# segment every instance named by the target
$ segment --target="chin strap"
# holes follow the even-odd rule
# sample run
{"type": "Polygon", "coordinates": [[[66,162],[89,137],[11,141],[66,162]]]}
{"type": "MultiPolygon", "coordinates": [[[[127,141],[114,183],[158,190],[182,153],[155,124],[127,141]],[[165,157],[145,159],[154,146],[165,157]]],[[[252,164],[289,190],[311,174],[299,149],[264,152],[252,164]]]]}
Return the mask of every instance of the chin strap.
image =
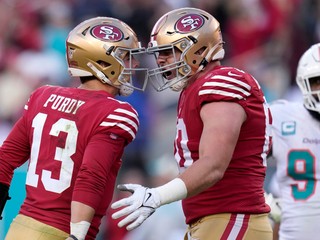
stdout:
{"type": "Polygon", "coordinates": [[[132,87],[122,84],[120,87],[119,95],[124,96],[126,97],[131,95],[133,93],[134,89],[132,87]]]}
{"type": "Polygon", "coordinates": [[[87,65],[90,68],[96,73],[98,78],[104,83],[107,84],[112,85],[112,82],[106,77],[104,73],[103,73],[95,67],[92,63],[88,62],[87,65]]]}
{"type": "Polygon", "coordinates": [[[178,92],[182,90],[187,84],[187,80],[186,79],[182,79],[184,80],[181,80],[171,86],[170,85],[170,89],[176,92],[178,92]]]}
{"type": "MultiPolygon", "coordinates": [[[[89,62],[87,65],[90,68],[97,74],[97,76],[103,83],[108,84],[115,87],[110,80],[106,77],[104,73],[97,69],[93,64],[89,62]]],[[[121,86],[116,88],[119,88],[119,95],[124,96],[128,96],[132,94],[134,90],[132,87],[124,84],[121,84],[121,86]]]]}
{"type": "Polygon", "coordinates": [[[2,218],[2,212],[5,206],[6,202],[6,201],[12,199],[9,196],[8,191],[9,193],[9,186],[6,185],[2,183],[0,183],[0,221],[2,218]]]}
{"type": "Polygon", "coordinates": [[[209,58],[212,54],[220,45],[220,43],[219,43],[214,46],[214,47],[210,49],[206,56],[204,57],[199,65],[199,67],[196,72],[197,73],[203,70],[209,62],[210,61],[219,60],[223,58],[225,54],[225,52],[223,48],[216,53],[212,58],[213,59],[209,59],[209,58]]]}

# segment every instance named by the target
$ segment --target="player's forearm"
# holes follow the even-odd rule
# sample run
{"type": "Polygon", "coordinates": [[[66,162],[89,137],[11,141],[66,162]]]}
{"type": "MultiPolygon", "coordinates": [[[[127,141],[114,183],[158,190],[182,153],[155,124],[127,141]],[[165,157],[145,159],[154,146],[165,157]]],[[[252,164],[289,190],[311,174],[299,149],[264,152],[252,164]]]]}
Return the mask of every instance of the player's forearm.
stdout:
{"type": "Polygon", "coordinates": [[[179,176],[184,182],[186,186],[188,193],[187,197],[195,196],[196,195],[202,192],[216,183],[223,177],[224,171],[226,169],[213,165],[212,163],[212,159],[199,159],[199,160],[195,162],[179,176]]]}
{"type": "Polygon", "coordinates": [[[161,205],[180,200],[185,199],[183,198],[194,196],[205,190],[217,182],[222,178],[225,169],[223,168],[214,167],[209,161],[211,159],[200,159],[197,161],[178,177],[164,185],[154,188],[159,193],[161,205]]]}
{"type": "Polygon", "coordinates": [[[70,231],[70,235],[74,236],[79,240],[84,240],[89,228],[94,215],[95,211],[93,208],[85,204],[76,201],[72,201],[71,204],[71,216],[70,231]]]}
{"type": "Polygon", "coordinates": [[[87,205],[77,201],[72,201],[71,204],[71,222],[75,222],[84,221],[91,222],[92,219],[95,213],[95,210],[91,207],[87,205]]]}

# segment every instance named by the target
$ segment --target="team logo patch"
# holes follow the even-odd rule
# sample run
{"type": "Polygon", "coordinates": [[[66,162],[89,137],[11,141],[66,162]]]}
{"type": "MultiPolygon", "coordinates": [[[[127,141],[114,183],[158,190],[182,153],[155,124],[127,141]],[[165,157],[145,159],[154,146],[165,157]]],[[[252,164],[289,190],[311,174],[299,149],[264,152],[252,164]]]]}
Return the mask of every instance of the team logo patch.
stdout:
{"type": "Polygon", "coordinates": [[[204,23],[204,19],[201,15],[195,14],[187,14],[179,19],[176,23],[175,26],[175,30],[181,33],[188,33],[197,30],[202,27],[204,23]]]}
{"type": "Polygon", "coordinates": [[[294,121],[286,121],[281,123],[281,134],[284,136],[290,135],[294,135],[296,132],[296,122],[294,121]]]}
{"type": "Polygon", "coordinates": [[[92,28],[91,31],[92,36],[93,36],[98,39],[106,41],[111,41],[116,42],[121,40],[124,38],[124,34],[123,33],[120,29],[116,27],[111,25],[104,24],[102,25],[98,25],[92,28]]]}

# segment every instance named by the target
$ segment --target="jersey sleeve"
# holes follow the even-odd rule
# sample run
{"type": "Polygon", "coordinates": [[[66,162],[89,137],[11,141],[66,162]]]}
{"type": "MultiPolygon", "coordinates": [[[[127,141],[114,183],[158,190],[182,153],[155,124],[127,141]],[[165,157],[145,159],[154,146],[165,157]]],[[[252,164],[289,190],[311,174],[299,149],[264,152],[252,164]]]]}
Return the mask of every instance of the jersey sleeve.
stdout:
{"type": "Polygon", "coordinates": [[[113,191],[109,190],[114,188],[114,183],[119,169],[121,165],[121,157],[123,153],[125,145],[125,140],[122,138],[115,138],[102,132],[93,136],[87,146],[83,157],[83,161],[76,180],[73,195],[73,201],[78,201],[90,206],[96,210],[100,207],[100,204],[105,204],[111,202],[113,191]],[[103,198],[109,199],[105,203],[101,203],[103,198]]]}
{"type": "Polygon", "coordinates": [[[115,138],[119,136],[120,136],[125,139],[126,139],[126,144],[128,144],[134,140],[136,136],[139,127],[139,123],[138,114],[133,108],[132,106],[126,103],[122,103],[117,107],[109,114],[105,117],[105,118],[101,123],[99,127],[102,128],[108,128],[110,132],[112,132],[113,133],[115,138]]]}
{"type": "Polygon", "coordinates": [[[0,169],[0,182],[10,185],[13,176],[14,170],[23,164],[29,159],[30,155],[30,148],[29,139],[27,128],[27,120],[28,110],[32,102],[34,97],[40,90],[36,89],[30,96],[27,102],[24,107],[24,111],[22,116],[14,125],[11,131],[7,137],[3,144],[0,148],[0,165],[2,166],[0,169]]]}
{"type": "Polygon", "coordinates": [[[99,125],[86,147],[79,173],[77,177],[73,194],[73,200],[81,202],[92,207],[97,210],[103,204],[111,202],[113,191],[109,190],[114,188],[114,185],[118,171],[121,165],[121,159],[125,146],[135,139],[139,125],[138,114],[129,103],[122,102],[115,102],[116,104],[113,109],[103,120],[99,125]],[[102,202],[102,198],[109,199],[106,201],[102,202]]]}
{"type": "Polygon", "coordinates": [[[216,74],[210,75],[203,84],[199,86],[198,97],[199,95],[199,104],[202,105],[209,102],[220,101],[234,102],[238,102],[246,98],[251,95],[251,86],[247,83],[246,79],[248,76],[243,72],[239,70],[234,69],[227,71],[220,71],[216,74]]]}

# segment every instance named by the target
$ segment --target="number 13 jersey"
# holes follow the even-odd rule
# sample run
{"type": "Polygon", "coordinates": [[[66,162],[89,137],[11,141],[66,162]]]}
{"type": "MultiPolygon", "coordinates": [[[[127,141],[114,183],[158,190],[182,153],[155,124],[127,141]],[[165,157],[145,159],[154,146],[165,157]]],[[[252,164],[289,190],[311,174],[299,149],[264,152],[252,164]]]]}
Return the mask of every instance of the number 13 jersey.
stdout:
{"type": "Polygon", "coordinates": [[[1,147],[0,162],[2,166],[0,172],[0,182],[10,185],[14,169],[21,165],[30,158],[26,181],[26,198],[21,208],[20,213],[69,233],[70,211],[71,200],[79,201],[94,208],[96,212],[86,239],[92,239],[97,234],[101,219],[110,203],[112,198],[116,177],[121,164],[121,159],[124,147],[135,138],[139,124],[137,113],[130,104],[116,100],[113,96],[104,91],[93,91],[81,89],[44,86],[34,91],[25,107],[23,115],[18,121],[6,140],[1,147]]]}

